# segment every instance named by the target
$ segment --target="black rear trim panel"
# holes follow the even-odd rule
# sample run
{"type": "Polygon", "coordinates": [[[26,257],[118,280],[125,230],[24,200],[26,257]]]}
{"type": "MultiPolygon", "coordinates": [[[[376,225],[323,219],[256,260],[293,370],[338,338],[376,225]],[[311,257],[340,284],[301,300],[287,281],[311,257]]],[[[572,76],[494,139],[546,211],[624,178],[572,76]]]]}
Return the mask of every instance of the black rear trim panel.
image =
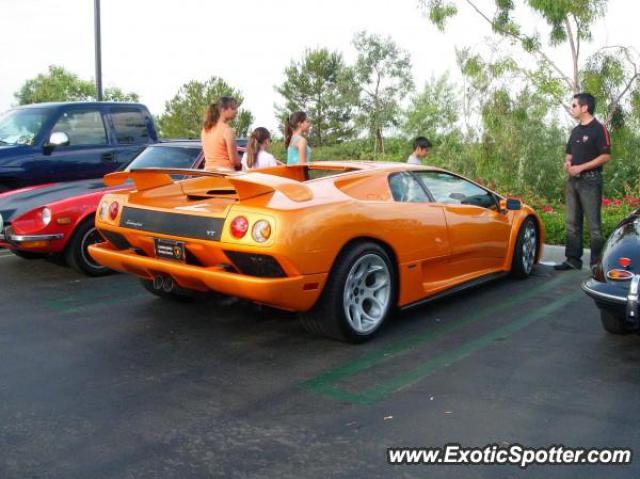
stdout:
{"type": "Polygon", "coordinates": [[[142,209],[133,208],[124,206],[119,225],[122,227],[136,230],[169,235],[179,237],[201,239],[215,241],[220,241],[222,230],[224,223],[224,218],[201,217],[192,215],[168,213],[142,209]]]}

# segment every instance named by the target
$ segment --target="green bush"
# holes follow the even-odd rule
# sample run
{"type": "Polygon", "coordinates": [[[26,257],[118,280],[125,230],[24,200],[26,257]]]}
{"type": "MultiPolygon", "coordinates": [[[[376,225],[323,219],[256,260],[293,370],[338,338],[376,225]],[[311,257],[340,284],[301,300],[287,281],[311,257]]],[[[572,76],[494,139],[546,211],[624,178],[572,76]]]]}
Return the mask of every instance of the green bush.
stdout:
{"type": "MultiPolygon", "coordinates": [[[[537,210],[544,224],[545,232],[545,243],[549,244],[562,245],[566,244],[565,212],[564,207],[561,206],[550,211],[537,210]]],[[[607,238],[613,231],[619,222],[636,208],[627,202],[622,202],[617,206],[611,206],[602,208],[602,225],[604,238],[607,238]]],[[[587,249],[589,246],[589,235],[587,222],[585,220],[584,229],[584,244],[587,249]]]]}

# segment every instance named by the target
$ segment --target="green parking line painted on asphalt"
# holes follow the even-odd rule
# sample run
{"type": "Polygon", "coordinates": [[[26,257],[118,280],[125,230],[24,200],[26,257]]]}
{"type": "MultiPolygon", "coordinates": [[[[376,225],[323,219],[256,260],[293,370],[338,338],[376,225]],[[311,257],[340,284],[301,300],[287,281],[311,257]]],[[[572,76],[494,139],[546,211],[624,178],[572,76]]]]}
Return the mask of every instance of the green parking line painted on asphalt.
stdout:
{"type": "Polygon", "coordinates": [[[500,338],[507,337],[524,328],[534,322],[545,317],[582,296],[582,291],[575,291],[564,296],[502,327],[496,329],[474,340],[468,342],[450,352],[442,354],[414,369],[388,382],[369,389],[359,395],[358,402],[366,404],[371,404],[379,401],[389,394],[404,388],[427,376],[439,368],[448,366],[467,357],[473,353],[490,345],[500,338]]]}
{"type": "Polygon", "coordinates": [[[528,300],[538,294],[569,282],[580,275],[576,272],[562,275],[534,288],[505,300],[498,304],[485,308],[463,320],[448,324],[436,330],[430,330],[422,334],[400,342],[347,364],[328,371],[302,383],[303,387],[333,398],[352,402],[365,403],[371,402],[368,398],[362,394],[353,393],[340,389],[332,384],[396,357],[409,351],[416,347],[436,340],[451,332],[470,324],[492,316],[501,311],[528,300]]]}
{"type": "Polygon", "coordinates": [[[69,314],[80,313],[117,305],[128,302],[139,297],[148,296],[148,293],[142,291],[124,296],[104,295],[103,293],[98,295],[89,293],[86,298],[82,295],[76,295],[63,298],[49,300],[45,301],[48,308],[60,313],[69,314]],[[82,304],[88,301],[91,302],[88,304],[82,304]],[[80,304],[72,304],[75,302],[80,302],[80,304]]]}

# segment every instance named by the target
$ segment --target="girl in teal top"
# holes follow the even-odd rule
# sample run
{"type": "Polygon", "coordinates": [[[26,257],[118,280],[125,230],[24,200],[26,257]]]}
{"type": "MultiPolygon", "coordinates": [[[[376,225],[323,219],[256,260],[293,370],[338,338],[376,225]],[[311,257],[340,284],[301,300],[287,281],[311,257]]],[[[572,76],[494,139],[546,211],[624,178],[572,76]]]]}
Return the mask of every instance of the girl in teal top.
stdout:
{"type": "Polygon", "coordinates": [[[305,112],[300,111],[293,113],[289,118],[285,130],[285,144],[287,148],[287,165],[302,164],[311,161],[311,149],[308,144],[307,139],[303,135],[308,133],[310,127],[310,123],[305,112]]]}

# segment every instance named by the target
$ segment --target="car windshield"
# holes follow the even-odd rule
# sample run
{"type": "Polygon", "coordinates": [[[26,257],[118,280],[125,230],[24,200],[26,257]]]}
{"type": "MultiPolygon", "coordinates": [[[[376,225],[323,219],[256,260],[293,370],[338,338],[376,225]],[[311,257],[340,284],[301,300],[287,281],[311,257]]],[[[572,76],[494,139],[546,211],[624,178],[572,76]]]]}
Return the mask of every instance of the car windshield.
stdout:
{"type": "Polygon", "coordinates": [[[150,146],[143,150],[127,167],[127,171],[138,168],[191,168],[201,150],[199,146],[190,147],[182,146],[167,146],[158,145],[154,146],[150,146]]]}
{"type": "Polygon", "coordinates": [[[13,145],[17,144],[32,145],[48,115],[48,110],[42,109],[18,109],[14,110],[9,110],[0,117],[0,145],[13,145]]]}

